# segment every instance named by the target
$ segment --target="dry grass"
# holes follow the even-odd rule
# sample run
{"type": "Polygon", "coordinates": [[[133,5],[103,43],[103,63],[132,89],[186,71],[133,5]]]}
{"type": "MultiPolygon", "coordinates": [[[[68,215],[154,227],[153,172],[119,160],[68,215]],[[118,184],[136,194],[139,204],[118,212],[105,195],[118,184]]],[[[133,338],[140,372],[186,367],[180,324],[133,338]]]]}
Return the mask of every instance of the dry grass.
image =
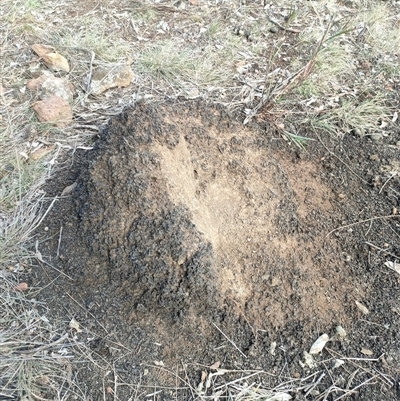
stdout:
{"type": "MultiPolygon", "coordinates": [[[[72,380],[71,358],[73,357],[70,350],[71,345],[68,334],[61,335],[59,329],[47,319],[46,315],[48,311],[45,305],[32,298],[28,299],[24,294],[15,290],[16,284],[16,275],[3,268],[0,272],[0,299],[2,310],[0,322],[1,331],[0,340],[0,375],[1,388],[0,395],[4,396],[17,397],[22,400],[41,399],[45,398],[59,400],[64,399],[69,394],[79,392],[72,380]]],[[[18,266],[22,273],[22,262],[18,266]]]]}
{"type": "Polygon", "coordinates": [[[197,51],[183,47],[181,43],[177,43],[173,41],[169,41],[164,43],[153,45],[143,50],[138,60],[137,66],[137,70],[157,83],[161,81],[161,85],[170,85],[179,89],[184,89],[189,84],[200,88],[221,87],[231,86],[234,73],[230,72],[232,60],[227,52],[217,52],[209,46],[203,49],[201,53],[197,51]]]}
{"type": "Polygon", "coordinates": [[[33,20],[32,12],[40,8],[41,2],[28,1],[23,3],[7,2],[2,10],[4,19],[1,25],[1,61],[0,65],[3,91],[0,97],[0,274],[0,397],[17,397],[22,400],[41,399],[48,397],[54,399],[63,399],[64,395],[73,391],[74,385],[69,383],[70,360],[71,354],[63,355],[59,351],[70,344],[64,329],[49,321],[46,316],[47,312],[46,306],[36,301],[32,289],[25,292],[18,290],[18,285],[25,282],[26,276],[36,256],[31,242],[33,233],[40,223],[48,207],[48,203],[41,188],[52,170],[53,162],[60,147],[56,147],[46,157],[36,160],[32,155],[35,151],[44,146],[40,141],[44,134],[52,131],[35,121],[30,106],[31,98],[24,88],[26,82],[25,67],[27,53],[25,40],[40,29],[31,25],[33,20]]]}
{"type": "Polygon", "coordinates": [[[47,42],[59,49],[65,51],[77,49],[81,49],[88,52],[94,52],[97,58],[106,62],[117,62],[129,58],[132,52],[129,42],[119,37],[115,38],[114,30],[115,28],[99,17],[90,15],[76,18],[71,23],[65,26],[61,26],[58,30],[47,33],[42,37],[48,36],[47,42]]]}
{"type": "Polygon", "coordinates": [[[377,97],[372,99],[364,101],[358,104],[350,100],[344,100],[338,106],[338,107],[331,110],[324,115],[313,120],[314,127],[321,128],[329,132],[338,132],[345,134],[357,129],[360,134],[365,135],[377,131],[379,122],[386,121],[389,116],[389,108],[384,104],[383,99],[377,97]]]}

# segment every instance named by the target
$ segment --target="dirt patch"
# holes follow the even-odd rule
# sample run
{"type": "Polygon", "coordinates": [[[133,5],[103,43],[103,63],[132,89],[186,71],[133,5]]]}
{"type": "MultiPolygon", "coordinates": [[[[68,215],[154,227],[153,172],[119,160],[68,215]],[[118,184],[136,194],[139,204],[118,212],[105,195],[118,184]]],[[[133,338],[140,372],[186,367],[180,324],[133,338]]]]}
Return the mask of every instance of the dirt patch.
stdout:
{"type": "MultiPolygon", "coordinates": [[[[59,199],[45,225],[53,236],[47,242],[47,257],[65,274],[56,278],[62,291],[57,300],[90,331],[104,330],[94,348],[108,357],[115,357],[111,342],[120,344],[134,354],[126,358],[118,357],[126,374],[140,375],[140,364],[161,360],[169,368],[182,361],[209,364],[218,359],[231,368],[262,368],[276,373],[283,360],[289,361],[290,375],[300,369],[299,360],[320,333],[329,332],[337,351],[359,355],[357,340],[367,340],[367,329],[355,328],[361,321],[372,320],[368,332],[373,332],[375,323],[383,332],[381,340],[368,345],[379,357],[383,351],[394,361],[400,358],[395,343],[399,341],[398,326],[399,313],[385,308],[387,314],[364,317],[356,306],[355,301],[367,304],[371,291],[383,302],[399,291],[395,273],[386,271],[379,276],[391,289],[382,295],[379,282],[370,284],[372,276],[378,280],[377,271],[371,272],[371,252],[365,245],[365,233],[358,234],[359,225],[329,234],[333,230],[349,222],[362,220],[362,213],[378,206],[387,214],[391,206],[389,198],[380,197],[373,185],[362,183],[334,157],[317,145],[308,154],[279,149],[282,142],[274,140],[263,123],[246,126],[223,109],[192,102],[170,104],[140,105],[113,119],[98,141],[94,150],[79,158],[73,169],[63,174],[49,186],[49,193],[59,194],[64,187],[78,180],[72,197],[59,199]],[[340,324],[348,330],[356,343],[334,340],[334,327],[340,324]],[[359,194],[360,185],[365,193],[375,197],[375,204],[360,205],[359,194]],[[271,353],[271,343],[279,341],[283,352],[271,353]],[[241,351],[237,352],[219,330],[232,340],[241,351]],[[389,329],[384,325],[390,319],[389,329]]],[[[399,226],[395,218],[376,220],[369,230],[372,235],[388,235],[398,239],[399,226]]],[[[169,381],[164,372],[155,376],[159,385],[169,381]]],[[[97,386],[92,378],[87,385],[95,393],[97,386]]],[[[346,150],[357,153],[359,149],[351,146],[346,150]]],[[[55,295],[51,286],[47,297],[55,295]]],[[[55,271],[47,272],[51,278],[55,271]]]]}

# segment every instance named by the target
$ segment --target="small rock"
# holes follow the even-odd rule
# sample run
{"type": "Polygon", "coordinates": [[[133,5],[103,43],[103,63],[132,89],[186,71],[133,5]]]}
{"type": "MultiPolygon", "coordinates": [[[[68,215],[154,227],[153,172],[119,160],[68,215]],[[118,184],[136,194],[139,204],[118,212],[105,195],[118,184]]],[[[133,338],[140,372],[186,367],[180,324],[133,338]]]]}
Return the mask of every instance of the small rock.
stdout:
{"type": "Polygon", "coordinates": [[[43,100],[37,102],[33,105],[33,109],[39,121],[44,122],[52,123],[58,127],[64,127],[71,123],[73,115],[71,107],[69,103],[64,99],[62,97],[53,95],[43,100]]]}
{"type": "Polygon", "coordinates": [[[361,137],[365,135],[364,134],[363,130],[362,130],[359,128],[354,128],[354,132],[357,136],[361,137]]]}
{"type": "Polygon", "coordinates": [[[200,93],[197,87],[192,87],[188,86],[184,88],[185,93],[186,97],[190,99],[194,99],[198,97],[199,97],[200,93]]]}
{"type": "Polygon", "coordinates": [[[379,161],[379,156],[376,154],[372,154],[374,155],[370,155],[370,160],[375,161],[379,161]]]}
{"type": "Polygon", "coordinates": [[[14,289],[17,291],[21,291],[23,292],[28,290],[29,289],[29,285],[25,282],[23,282],[19,283],[17,286],[16,285],[14,289]]]}
{"type": "Polygon", "coordinates": [[[62,98],[69,103],[72,104],[73,98],[73,88],[71,83],[65,78],[59,78],[52,76],[46,79],[43,83],[41,87],[41,93],[40,95],[41,99],[44,99],[54,95],[62,98]]]}
{"type": "Polygon", "coordinates": [[[279,285],[280,283],[280,279],[277,277],[273,277],[271,280],[271,284],[270,282],[271,287],[275,287],[279,285]]]}
{"type": "Polygon", "coordinates": [[[400,148],[400,141],[397,141],[396,144],[396,146],[400,148]]]}
{"type": "Polygon", "coordinates": [[[95,70],[92,79],[90,87],[90,92],[95,95],[101,94],[108,89],[118,87],[127,87],[133,81],[134,75],[130,67],[128,66],[111,66],[109,67],[100,67],[95,70]]]}
{"type": "Polygon", "coordinates": [[[303,365],[306,366],[307,366],[311,369],[314,369],[316,366],[316,364],[312,355],[306,351],[303,351],[303,353],[305,360],[303,365]]]}
{"type": "Polygon", "coordinates": [[[144,313],[148,310],[147,309],[143,304],[139,303],[137,306],[137,308],[136,308],[138,312],[140,312],[144,313]]]}
{"type": "Polygon", "coordinates": [[[271,25],[270,29],[269,27],[269,32],[273,33],[277,33],[279,30],[279,28],[275,25],[271,25]]]}
{"type": "Polygon", "coordinates": [[[74,183],[70,185],[65,187],[62,192],[61,195],[61,196],[65,196],[68,195],[73,192],[77,185],[77,182],[74,182],[74,183]]]}
{"type": "Polygon", "coordinates": [[[374,133],[370,135],[370,137],[373,141],[377,142],[381,140],[382,140],[383,136],[381,133],[374,133]]]}
{"type": "Polygon", "coordinates": [[[335,330],[338,337],[342,339],[344,339],[347,335],[347,333],[344,328],[340,325],[338,325],[335,330]]]}
{"type": "Polygon", "coordinates": [[[30,90],[39,90],[45,80],[54,75],[47,71],[44,71],[43,74],[37,77],[30,80],[27,84],[27,88],[30,90]]]}
{"type": "Polygon", "coordinates": [[[43,100],[53,95],[62,97],[66,101],[71,104],[73,100],[73,87],[71,83],[65,78],[58,78],[49,72],[45,71],[42,75],[37,78],[31,79],[27,84],[27,88],[31,90],[35,90],[39,91],[39,96],[41,100],[43,100]]]}

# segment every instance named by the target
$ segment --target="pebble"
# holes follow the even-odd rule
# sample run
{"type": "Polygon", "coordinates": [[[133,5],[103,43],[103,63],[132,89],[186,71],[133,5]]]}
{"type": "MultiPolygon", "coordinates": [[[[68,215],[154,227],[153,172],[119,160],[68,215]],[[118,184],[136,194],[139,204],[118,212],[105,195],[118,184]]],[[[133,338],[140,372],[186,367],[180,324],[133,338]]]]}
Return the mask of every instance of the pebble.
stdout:
{"type": "Polygon", "coordinates": [[[272,25],[269,29],[269,32],[273,33],[277,33],[279,30],[277,26],[276,25],[272,25]]]}
{"type": "Polygon", "coordinates": [[[373,154],[371,155],[370,156],[370,160],[375,161],[379,161],[379,156],[377,154],[373,154]]]}
{"type": "Polygon", "coordinates": [[[344,328],[340,325],[338,325],[335,330],[337,335],[341,338],[345,338],[347,335],[347,334],[344,328]]]}
{"type": "Polygon", "coordinates": [[[355,128],[354,131],[355,134],[360,137],[364,136],[364,134],[363,130],[362,130],[359,128],[355,128]]]}
{"type": "Polygon", "coordinates": [[[377,142],[381,140],[383,137],[383,135],[379,133],[374,133],[370,135],[370,137],[373,141],[377,142]]]}

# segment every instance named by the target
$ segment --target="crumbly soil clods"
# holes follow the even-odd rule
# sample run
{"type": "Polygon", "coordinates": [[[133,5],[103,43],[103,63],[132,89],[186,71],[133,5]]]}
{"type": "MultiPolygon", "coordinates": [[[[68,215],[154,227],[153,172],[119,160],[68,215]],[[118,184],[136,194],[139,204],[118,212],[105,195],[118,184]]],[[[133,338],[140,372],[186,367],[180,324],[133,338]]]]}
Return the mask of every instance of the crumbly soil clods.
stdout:
{"type": "Polygon", "coordinates": [[[310,329],[317,319],[323,325],[346,320],[344,304],[345,296],[355,283],[345,277],[335,238],[325,241],[324,232],[313,231],[318,235],[310,235],[310,216],[318,213],[321,220],[331,220],[333,211],[330,201],[334,195],[318,178],[314,178],[316,167],[308,163],[297,162],[296,168],[288,168],[292,162],[287,155],[272,154],[259,131],[229,122],[223,112],[211,110],[207,113],[162,106],[126,114],[112,123],[86,174],[81,177],[75,195],[83,237],[89,249],[102,260],[98,267],[85,272],[84,281],[90,280],[96,286],[111,286],[119,298],[127,300],[126,310],[133,320],[137,308],[156,314],[167,321],[173,321],[188,314],[207,316],[229,311],[231,317],[244,315],[254,329],[285,326],[288,318],[295,317],[310,329]]]}
{"type": "MultiPolygon", "coordinates": [[[[46,255],[66,276],[57,276],[58,301],[89,330],[100,333],[95,348],[108,357],[114,356],[107,339],[135,351],[120,369],[127,375],[139,374],[141,364],[161,360],[169,367],[181,361],[209,364],[219,360],[231,368],[261,368],[277,372],[285,358],[292,373],[301,369],[298,361],[320,333],[327,332],[333,339],[331,348],[357,356],[362,347],[373,349],[376,358],[385,352],[389,359],[385,368],[389,370],[399,361],[398,344],[399,340],[398,277],[383,267],[384,258],[366,246],[384,236],[393,254],[399,251],[399,218],[379,219],[331,232],[341,226],[379,215],[389,215],[397,201],[375,186],[376,177],[368,177],[369,149],[356,147],[350,137],[338,146],[353,158],[359,157],[357,171],[363,182],[316,142],[308,152],[290,150],[280,138],[275,138],[266,124],[254,122],[246,126],[235,116],[229,115],[224,109],[195,102],[147,105],[141,104],[113,119],[101,135],[94,149],[77,157],[76,165],[49,185],[49,194],[59,194],[65,186],[78,181],[72,196],[58,200],[45,224],[53,236],[46,243],[46,255]],[[344,342],[334,338],[334,329],[339,324],[346,328],[350,336],[344,342]],[[272,341],[286,347],[287,354],[269,352],[272,341]],[[355,300],[367,305],[371,313],[367,318],[356,308],[355,300]],[[216,326],[228,336],[248,358],[243,358],[218,330],[216,326]],[[375,304],[368,304],[371,292],[376,298],[375,304]]],[[[160,384],[169,380],[160,374],[155,376],[160,384]]]]}

